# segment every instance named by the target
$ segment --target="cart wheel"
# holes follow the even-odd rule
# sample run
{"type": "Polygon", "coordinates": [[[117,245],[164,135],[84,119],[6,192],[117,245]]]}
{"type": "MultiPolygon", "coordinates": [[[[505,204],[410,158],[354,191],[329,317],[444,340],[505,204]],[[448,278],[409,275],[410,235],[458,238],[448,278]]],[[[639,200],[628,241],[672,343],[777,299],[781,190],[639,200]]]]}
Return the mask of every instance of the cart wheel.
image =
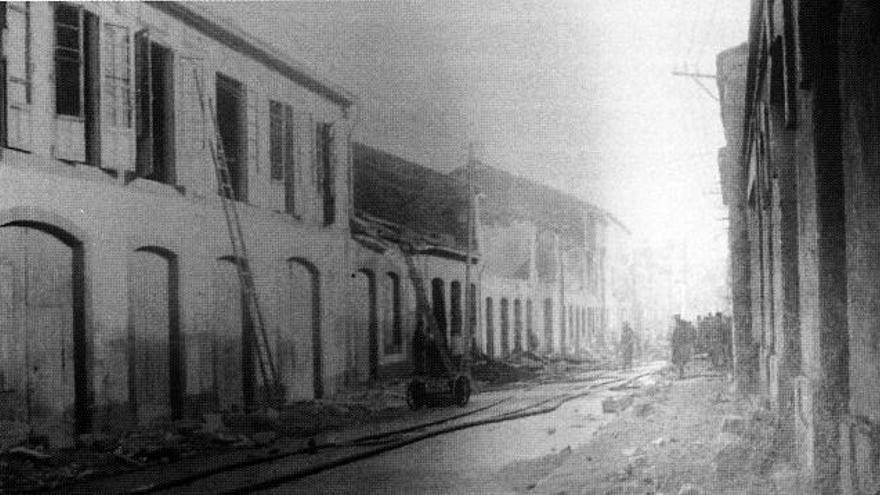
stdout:
{"type": "Polygon", "coordinates": [[[463,407],[469,402],[471,391],[470,383],[467,377],[461,376],[455,382],[454,394],[455,402],[458,406],[463,407]]]}
{"type": "Polygon", "coordinates": [[[419,409],[422,407],[424,400],[424,386],[422,383],[415,381],[411,381],[406,390],[406,402],[410,409],[414,411],[419,409]]]}

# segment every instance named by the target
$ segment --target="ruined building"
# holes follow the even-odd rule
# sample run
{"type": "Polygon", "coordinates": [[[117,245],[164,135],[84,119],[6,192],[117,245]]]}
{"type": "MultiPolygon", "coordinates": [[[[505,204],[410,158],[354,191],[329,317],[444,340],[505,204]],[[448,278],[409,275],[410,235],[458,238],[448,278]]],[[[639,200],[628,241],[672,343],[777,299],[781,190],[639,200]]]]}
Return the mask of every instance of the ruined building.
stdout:
{"type": "Polygon", "coordinates": [[[207,139],[214,135],[209,112],[216,111],[269,334],[288,400],[308,399],[332,393],[345,381],[346,353],[344,306],[348,233],[348,111],[353,100],[345,91],[191,3],[6,3],[2,5],[3,96],[0,135],[3,147],[0,173],[0,418],[26,421],[61,446],[77,432],[118,427],[209,410],[240,410],[254,402],[257,386],[254,359],[243,337],[251,320],[242,313],[242,299],[207,139]],[[211,109],[200,106],[200,93],[211,103],[211,109]]]}
{"type": "Polygon", "coordinates": [[[880,358],[877,326],[880,319],[880,193],[880,67],[880,5],[870,0],[753,0],[748,44],[726,51],[718,56],[718,78],[727,143],[719,158],[725,201],[730,210],[731,270],[734,323],[735,376],[740,390],[767,396],[778,414],[787,451],[820,493],[876,493],[880,487],[880,358]]]}
{"type": "MultiPolygon", "coordinates": [[[[565,354],[604,348],[616,341],[623,320],[633,321],[634,284],[629,256],[629,232],[615,217],[600,208],[548,187],[489,166],[480,165],[472,172],[475,189],[479,194],[478,235],[481,257],[479,284],[481,307],[481,342],[487,354],[504,356],[517,349],[529,349],[548,354],[556,353],[565,354]]],[[[467,175],[466,169],[458,168],[451,175],[463,181],[467,175]]]]}
{"type": "MultiPolygon", "coordinates": [[[[353,242],[352,306],[359,360],[368,365],[359,367],[364,377],[373,378],[412,372],[412,338],[416,323],[416,298],[414,284],[419,282],[410,279],[401,243],[418,244],[419,251],[411,255],[440,331],[445,336],[453,355],[461,355],[466,348],[466,314],[471,315],[471,330],[476,328],[477,261],[480,257],[474,257],[469,297],[471,309],[466,311],[465,277],[468,201],[466,185],[444,174],[359,143],[352,143],[354,212],[350,223],[353,242]]],[[[473,241],[474,251],[479,246],[473,241]]]]}

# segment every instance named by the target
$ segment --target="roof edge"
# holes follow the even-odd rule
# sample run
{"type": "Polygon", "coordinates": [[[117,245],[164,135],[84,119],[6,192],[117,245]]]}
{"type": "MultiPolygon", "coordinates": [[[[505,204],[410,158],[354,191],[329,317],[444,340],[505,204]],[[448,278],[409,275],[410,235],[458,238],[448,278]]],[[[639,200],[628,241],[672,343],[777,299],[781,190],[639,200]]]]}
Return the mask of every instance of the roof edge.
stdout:
{"type": "Polygon", "coordinates": [[[205,35],[244,55],[251,57],[307,89],[345,108],[354,104],[356,98],[347,91],[312,73],[266,44],[265,42],[245,33],[239,28],[210,14],[199,11],[181,2],[147,1],[148,5],[181,21],[205,35]]]}

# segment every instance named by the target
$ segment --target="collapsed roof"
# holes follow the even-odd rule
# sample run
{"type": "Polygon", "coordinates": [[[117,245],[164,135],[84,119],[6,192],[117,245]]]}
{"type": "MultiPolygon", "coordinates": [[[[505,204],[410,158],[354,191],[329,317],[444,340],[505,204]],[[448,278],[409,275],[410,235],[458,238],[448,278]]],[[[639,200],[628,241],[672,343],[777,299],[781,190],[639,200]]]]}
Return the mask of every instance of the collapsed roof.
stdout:
{"type": "MultiPolygon", "coordinates": [[[[466,185],[455,178],[359,143],[353,143],[354,207],[356,216],[359,220],[386,226],[397,237],[417,236],[435,246],[465,252],[467,247],[467,216],[468,202],[466,185]]],[[[351,226],[356,233],[363,230],[363,224],[351,226]]]]}

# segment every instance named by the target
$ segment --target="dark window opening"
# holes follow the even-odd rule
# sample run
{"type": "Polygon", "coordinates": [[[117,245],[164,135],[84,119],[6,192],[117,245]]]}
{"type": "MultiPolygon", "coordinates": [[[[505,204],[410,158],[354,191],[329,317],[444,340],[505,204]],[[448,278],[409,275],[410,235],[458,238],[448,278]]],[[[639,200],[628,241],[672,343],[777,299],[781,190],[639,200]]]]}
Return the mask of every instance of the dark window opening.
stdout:
{"type": "Polygon", "coordinates": [[[150,41],[148,35],[144,30],[135,35],[137,131],[136,159],[138,176],[164,183],[172,184],[176,181],[172,162],[173,152],[173,125],[172,94],[173,90],[172,73],[172,54],[169,49],[150,41]]]}
{"type": "Polygon", "coordinates": [[[56,114],[83,118],[84,80],[83,68],[84,56],[84,38],[83,11],[81,7],[60,3],[55,5],[54,19],[55,29],[55,47],[54,52],[55,66],[56,114]]]}
{"type": "Polygon", "coordinates": [[[334,159],[333,154],[333,131],[332,124],[322,123],[317,125],[316,134],[317,167],[319,178],[319,187],[323,202],[323,211],[324,225],[332,225],[335,221],[335,203],[334,186],[335,180],[333,163],[334,159]]]}
{"type": "Polygon", "coordinates": [[[451,314],[451,335],[460,336],[462,332],[462,314],[461,310],[462,306],[461,291],[461,284],[457,281],[453,281],[451,284],[451,306],[450,310],[451,314]]]}
{"type": "Polygon", "coordinates": [[[294,139],[295,133],[292,106],[274,101],[270,101],[270,176],[272,180],[283,181],[285,188],[285,213],[296,214],[295,195],[295,154],[294,139]]]}
{"type": "MultiPolygon", "coordinates": [[[[229,178],[223,178],[231,182],[233,199],[240,201],[247,201],[247,169],[245,155],[246,147],[244,121],[244,95],[241,83],[217,73],[216,85],[217,101],[217,120],[222,141],[223,149],[229,172],[229,178]]],[[[221,189],[220,194],[224,194],[221,189]]]]}

